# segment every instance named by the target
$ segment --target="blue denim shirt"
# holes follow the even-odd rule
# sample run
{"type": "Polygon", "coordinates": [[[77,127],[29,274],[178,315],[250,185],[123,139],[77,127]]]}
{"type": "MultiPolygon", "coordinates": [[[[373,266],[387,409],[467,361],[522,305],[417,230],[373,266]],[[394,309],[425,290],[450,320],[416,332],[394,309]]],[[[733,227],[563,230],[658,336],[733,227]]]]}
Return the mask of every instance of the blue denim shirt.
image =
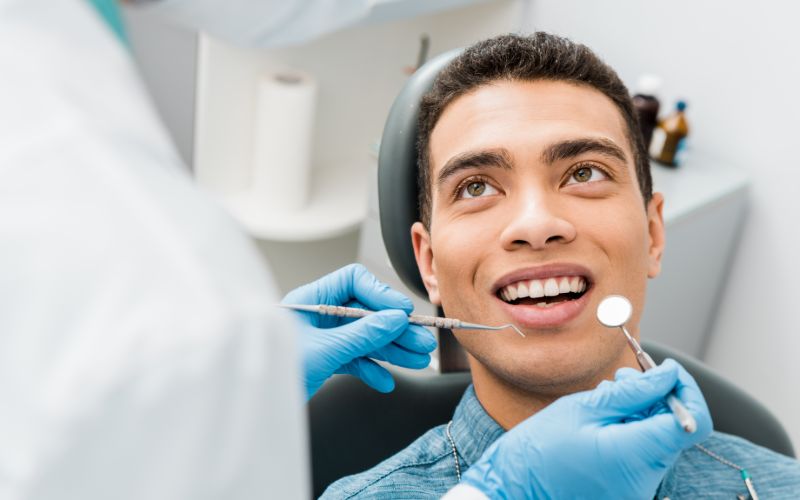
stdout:
{"type": "MultiPolygon", "coordinates": [[[[323,499],[369,498],[374,499],[438,499],[458,482],[452,448],[446,434],[446,424],[430,430],[406,448],[368,471],[341,479],[330,486],[323,495],[323,499]]],[[[762,500],[800,498],[800,462],[776,453],[737,437],[716,432],[702,445],[719,455],[747,469],[753,479],[756,490],[762,500]]],[[[715,498],[733,500],[740,494],[747,498],[747,491],[738,471],[715,460],[695,448],[691,448],[683,453],[675,465],[668,471],[655,496],[659,499],[715,498]]],[[[456,445],[462,473],[480,458],[483,453],[504,431],[484,410],[470,385],[454,413],[451,434],[456,445]]]]}

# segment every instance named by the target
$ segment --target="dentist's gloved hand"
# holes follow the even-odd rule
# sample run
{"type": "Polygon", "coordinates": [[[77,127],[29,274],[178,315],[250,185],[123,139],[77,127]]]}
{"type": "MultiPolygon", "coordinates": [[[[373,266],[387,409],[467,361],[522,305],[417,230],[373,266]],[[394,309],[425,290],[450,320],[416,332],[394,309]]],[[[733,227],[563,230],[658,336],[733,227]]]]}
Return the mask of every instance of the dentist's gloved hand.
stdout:
{"type": "Polygon", "coordinates": [[[436,348],[436,340],[432,333],[423,327],[408,324],[407,314],[413,310],[413,305],[409,298],[378,281],[363,265],[353,264],[338,270],[314,282],[295,289],[284,297],[282,303],[321,304],[363,308],[381,312],[358,319],[334,317],[301,312],[297,313],[301,329],[301,344],[307,398],[311,397],[332,374],[341,373],[355,375],[379,392],[390,392],[394,387],[394,380],[388,371],[373,361],[373,358],[407,368],[424,368],[431,362],[429,353],[436,348]]]}
{"type": "Polygon", "coordinates": [[[464,475],[462,482],[474,487],[490,498],[589,498],[640,499],[653,498],[661,481],[682,451],[706,439],[712,431],[712,422],[708,408],[697,384],[685,369],[672,359],[644,374],[627,367],[617,372],[615,381],[604,381],[596,389],[563,397],[517,426],[496,441],[464,475]],[[672,389],[698,422],[696,433],[686,434],[662,401],[672,389]]]}

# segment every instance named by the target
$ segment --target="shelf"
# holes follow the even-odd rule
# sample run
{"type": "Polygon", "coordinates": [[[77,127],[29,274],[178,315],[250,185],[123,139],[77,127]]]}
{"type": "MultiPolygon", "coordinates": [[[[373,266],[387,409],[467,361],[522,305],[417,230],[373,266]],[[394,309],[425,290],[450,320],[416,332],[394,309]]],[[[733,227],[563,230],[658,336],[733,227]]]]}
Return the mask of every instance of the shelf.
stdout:
{"type": "Polygon", "coordinates": [[[218,195],[228,210],[247,230],[254,237],[267,240],[293,242],[304,242],[331,238],[342,235],[359,227],[366,215],[368,191],[367,187],[367,167],[355,168],[333,168],[323,169],[313,174],[311,193],[308,206],[296,212],[281,211],[277,208],[257,199],[247,191],[218,195]]]}
{"type": "Polygon", "coordinates": [[[665,196],[664,219],[667,225],[675,224],[703,207],[711,206],[723,199],[747,189],[750,179],[743,170],[730,165],[724,161],[698,151],[692,151],[685,164],[675,168],[664,166],[651,161],[651,168],[654,192],[662,192],[665,196]]]}

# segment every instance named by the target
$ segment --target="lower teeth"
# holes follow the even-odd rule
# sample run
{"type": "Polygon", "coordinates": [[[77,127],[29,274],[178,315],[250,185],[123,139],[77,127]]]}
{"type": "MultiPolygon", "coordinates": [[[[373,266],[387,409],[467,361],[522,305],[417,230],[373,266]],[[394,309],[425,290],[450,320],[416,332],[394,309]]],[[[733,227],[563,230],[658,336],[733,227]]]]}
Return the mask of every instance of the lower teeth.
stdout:
{"type": "Polygon", "coordinates": [[[504,298],[501,299],[512,305],[521,305],[534,306],[544,308],[552,307],[554,305],[580,298],[583,294],[569,293],[571,294],[562,294],[558,296],[548,297],[541,297],[539,302],[535,302],[536,299],[526,297],[520,299],[508,300],[504,298]]]}

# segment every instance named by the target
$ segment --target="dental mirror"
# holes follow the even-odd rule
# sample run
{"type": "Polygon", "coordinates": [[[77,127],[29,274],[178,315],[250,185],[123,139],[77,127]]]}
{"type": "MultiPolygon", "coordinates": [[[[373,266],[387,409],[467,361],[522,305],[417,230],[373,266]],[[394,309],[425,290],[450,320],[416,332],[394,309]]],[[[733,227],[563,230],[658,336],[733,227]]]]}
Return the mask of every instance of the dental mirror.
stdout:
{"type": "MultiPolygon", "coordinates": [[[[597,318],[602,325],[611,328],[619,327],[622,331],[640,366],[645,371],[650,370],[656,366],[655,362],[642,348],[636,339],[632,337],[625,327],[625,323],[629,320],[632,313],[632,304],[626,297],[618,295],[609,295],[600,302],[597,309],[597,318]]],[[[688,433],[696,432],[697,424],[694,418],[679,399],[671,392],[666,398],[667,403],[676,419],[684,430],[688,433]]]]}
{"type": "Polygon", "coordinates": [[[597,309],[597,318],[601,324],[610,328],[614,328],[622,326],[629,320],[632,313],[632,306],[630,302],[626,297],[618,295],[609,295],[602,300],[597,309]]]}

